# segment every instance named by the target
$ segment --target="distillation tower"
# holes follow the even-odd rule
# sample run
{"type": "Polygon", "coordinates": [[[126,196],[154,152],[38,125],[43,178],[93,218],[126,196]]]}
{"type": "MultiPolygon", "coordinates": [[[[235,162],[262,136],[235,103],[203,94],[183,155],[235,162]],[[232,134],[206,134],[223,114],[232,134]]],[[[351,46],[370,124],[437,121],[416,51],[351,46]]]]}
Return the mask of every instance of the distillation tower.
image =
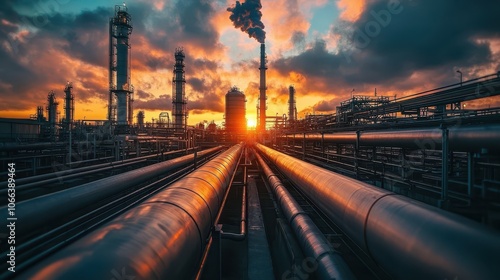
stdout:
{"type": "Polygon", "coordinates": [[[56,99],[54,91],[50,91],[47,98],[47,106],[46,108],[48,117],[49,127],[49,133],[51,140],[55,140],[57,130],[56,126],[58,119],[58,106],[59,104],[56,99]]]}
{"type": "Polygon", "coordinates": [[[132,124],[133,120],[133,87],[130,80],[130,47],[129,38],[132,32],[132,28],[131,17],[125,5],[117,5],[115,8],[115,13],[114,17],[110,19],[109,28],[109,91],[108,114],[108,121],[115,122],[119,126],[124,126],[132,124]]]}
{"type": "Polygon", "coordinates": [[[36,120],[40,122],[45,121],[44,112],[43,114],[44,109],[43,111],[43,106],[37,106],[37,109],[36,120]]]}
{"type": "Polygon", "coordinates": [[[64,105],[65,113],[64,123],[67,130],[73,121],[74,117],[74,97],[72,93],[73,88],[72,83],[68,82],[64,90],[65,94],[65,107],[64,105]]]}
{"type": "Polygon", "coordinates": [[[187,122],[187,115],[185,91],[185,83],[186,85],[184,66],[185,68],[184,61],[185,55],[182,48],[177,48],[175,52],[175,63],[173,72],[172,95],[172,100],[173,106],[172,110],[173,126],[176,133],[181,133],[185,130],[187,122]]]}

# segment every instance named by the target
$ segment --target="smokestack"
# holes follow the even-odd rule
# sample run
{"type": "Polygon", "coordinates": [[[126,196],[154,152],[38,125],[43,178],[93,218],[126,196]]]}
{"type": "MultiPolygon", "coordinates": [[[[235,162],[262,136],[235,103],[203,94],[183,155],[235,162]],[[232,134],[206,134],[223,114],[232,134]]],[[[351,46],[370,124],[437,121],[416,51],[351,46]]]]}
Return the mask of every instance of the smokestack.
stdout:
{"type": "Polygon", "coordinates": [[[248,34],[249,37],[257,40],[261,45],[261,61],[259,69],[260,69],[260,92],[258,108],[258,115],[257,120],[258,126],[258,130],[265,130],[266,124],[266,76],[267,64],[265,52],[265,44],[266,33],[264,30],[265,27],[261,20],[262,16],[262,5],[260,0],[245,0],[244,2],[236,1],[236,4],[231,7],[227,8],[227,11],[231,13],[230,17],[229,17],[235,27],[248,34]]]}
{"type": "Polygon", "coordinates": [[[260,88],[259,107],[259,121],[258,119],[259,129],[262,130],[262,131],[266,129],[266,91],[267,87],[266,84],[266,80],[267,60],[265,50],[265,44],[263,43],[261,44],[260,63],[260,68],[259,66],[260,74],[260,85],[259,90],[260,88]]]}
{"type": "Polygon", "coordinates": [[[72,93],[72,89],[73,89],[72,83],[68,82],[64,90],[65,94],[65,108],[64,106],[65,112],[65,124],[67,130],[73,121],[74,113],[74,98],[72,93]]]}
{"type": "Polygon", "coordinates": [[[295,89],[293,85],[290,85],[289,88],[289,107],[288,112],[290,125],[294,125],[293,124],[296,120],[296,108],[295,93],[295,89]]]}

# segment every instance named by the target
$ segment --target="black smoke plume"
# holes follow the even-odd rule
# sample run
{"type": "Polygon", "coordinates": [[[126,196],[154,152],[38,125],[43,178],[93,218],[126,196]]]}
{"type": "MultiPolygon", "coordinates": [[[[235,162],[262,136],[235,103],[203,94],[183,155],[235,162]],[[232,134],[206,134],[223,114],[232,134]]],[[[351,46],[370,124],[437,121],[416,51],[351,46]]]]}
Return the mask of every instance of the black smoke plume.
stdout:
{"type": "Polygon", "coordinates": [[[243,2],[236,1],[236,5],[232,7],[227,8],[227,12],[228,11],[232,13],[229,18],[233,23],[236,28],[240,28],[244,32],[248,33],[249,37],[254,38],[260,43],[264,43],[266,35],[264,28],[265,27],[261,20],[262,14],[261,10],[262,6],[260,0],[247,0],[243,2]]]}

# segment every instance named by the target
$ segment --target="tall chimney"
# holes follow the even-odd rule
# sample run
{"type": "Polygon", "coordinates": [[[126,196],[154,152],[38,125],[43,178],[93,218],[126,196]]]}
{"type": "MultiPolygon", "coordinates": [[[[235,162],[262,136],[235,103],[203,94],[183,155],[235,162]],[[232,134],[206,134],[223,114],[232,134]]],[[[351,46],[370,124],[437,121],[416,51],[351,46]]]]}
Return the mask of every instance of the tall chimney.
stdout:
{"type": "Polygon", "coordinates": [[[267,100],[266,93],[266,76],[267,64],[267,60],[265,52],[265,45],[263,42],[261,45],[261,54],[260,58],[261,60],[259,70],[260,68],[260,83],[259,112],[259,118],[258,122],[259,126],[258,125],[259,130],[264,131],[266,128],[266,98],[267,100]]]}
{"type": "Polygon", "coordinates": [[[292,125],[296,120],[296,106],[295,93],[295,89],[293,85],[290,85],[289,88],[289,103],[288,114],[290,125],[292,125]]]}

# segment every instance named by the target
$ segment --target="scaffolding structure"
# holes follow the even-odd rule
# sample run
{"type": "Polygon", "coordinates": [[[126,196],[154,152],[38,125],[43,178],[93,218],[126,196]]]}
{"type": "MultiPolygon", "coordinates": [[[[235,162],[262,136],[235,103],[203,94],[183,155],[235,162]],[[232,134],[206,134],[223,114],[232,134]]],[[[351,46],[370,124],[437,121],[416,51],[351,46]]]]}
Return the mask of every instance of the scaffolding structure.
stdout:
{"type": "Polygon", "coordinates": [[[383,108],[383,106],[388,104],[391,102],[390,97],[386,96],[367,96],[355,95],[349,99],[342,102],[340,104],[336,109],[337,122],[341,123],[358,124],[364,124],[377,123],[379,119],[383,119],[394,118],[396,115],[390,113],[386,113],[382,110],[378,110],[379,108],[383,108]],[[374,109],[378,109],[372,114],[365,116],[358,117],[355,113],[361,111],[371,110],[374,109]]]}

